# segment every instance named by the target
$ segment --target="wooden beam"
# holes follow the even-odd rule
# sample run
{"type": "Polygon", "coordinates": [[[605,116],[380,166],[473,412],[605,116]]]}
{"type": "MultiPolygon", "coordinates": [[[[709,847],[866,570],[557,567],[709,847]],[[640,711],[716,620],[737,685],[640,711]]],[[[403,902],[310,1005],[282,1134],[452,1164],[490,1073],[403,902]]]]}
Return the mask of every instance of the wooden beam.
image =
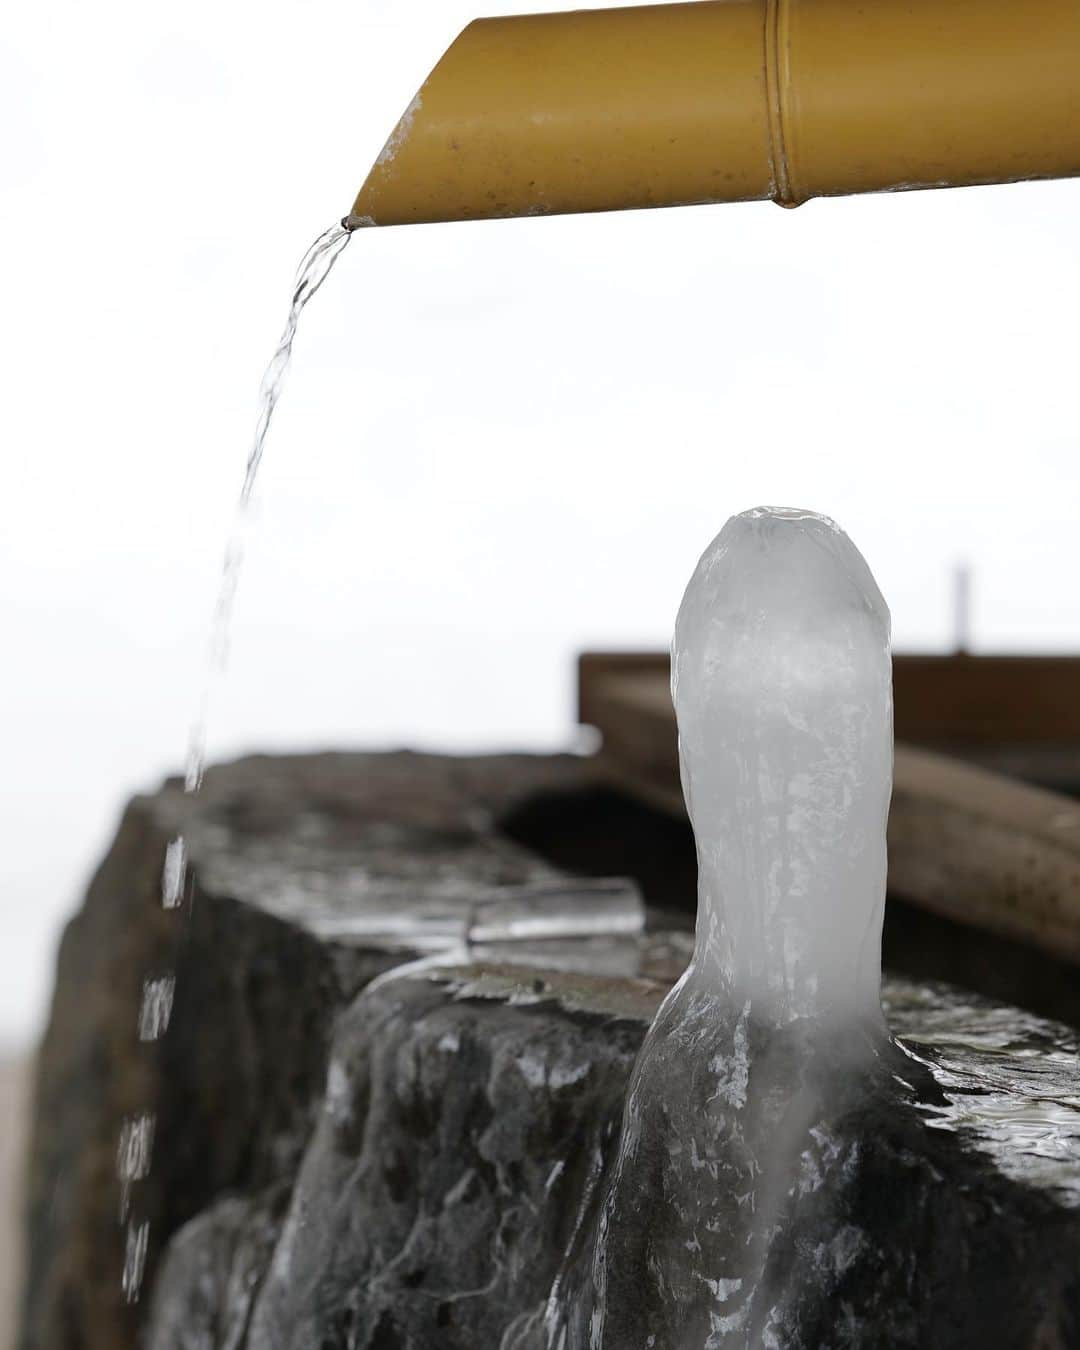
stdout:
{"type": "MultiPolygon", "coordinates": [[[[898,743],[889,827],[890,891],[947,918],[1038,947],[1054,956],[1080,964],[1080,802],[940,754],[898,743]]],[[[596,769],[604,778],[667,811],[684,814],[678,771],[676,731],[668,684],[668,657],[655,654],[588,654],[580,660],[579,704],[582,721],[598,727],[604,738],[596,769]]]]}

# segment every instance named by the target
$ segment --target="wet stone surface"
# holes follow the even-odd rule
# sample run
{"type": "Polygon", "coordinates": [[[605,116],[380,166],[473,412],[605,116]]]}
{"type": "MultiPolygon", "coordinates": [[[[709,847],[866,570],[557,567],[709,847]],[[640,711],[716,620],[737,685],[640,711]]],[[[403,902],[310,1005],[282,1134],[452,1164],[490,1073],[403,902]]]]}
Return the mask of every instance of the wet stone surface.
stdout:
{"type": "MultiPolygon", "coordinates": [[[[437,1350],[538,1350],[560,1333],[566,1350],[589,1344],[560,1310],[587,1306],[589,1234],[602,1207],[635,1058],[657,1008],[691,955],[686,931],[477,944],[464,951],[376,936],[369,918],[390,895],[398,917],[414,901],[427,926],[472,887],[481,896],[564,892],[586,906],[591,891],[498,835],[497,820],[532,793],[579,789],[585,770],[574,760],[335,756],[247,761],[211,773],[195,820],[175,789],[134,803],[65,943],[40,1075],[31,1200],[31,1272],[22,1343],[27,1348],[151,1346],[151,1350],[437,1350]],[[133,1308],[123,1304],[116,1144],[124,1117],[150,1109],[156,1118],[152,1166],[132,1187],[131,1210],[151,1222],[145,1293],[133,1308]],[[141,981],[164,965],[177,972],[172,1024],[158,1043],[137,1040],[141,981]],[[181,926],[159,904],[164,850],[182,828],[189,840],[190,880],[181,926]]],[[[702,1256],[701,1346],[1019,1347],[1048,1350],[1080,1344],[1080,1078],[1073,1035],[1039,1019],[937,987],[885,979],[886,1016],[907,1049],[885,1050],[854,1075],[839,1065],[826,1101],[802,1102],[776,1191],[761,1297],[741,1327],[714,1327],[708,1319],[732,1292],[702,1256]]],[[[732,1085],[783,1117],[797,1036],[765,1046],[761,1030],[743,1029],[756,1054],[742,1080],[735,1023],[707,1030],[733,1067],[732,1085]]],[[[670,1233],[662,1208],[665,1160],[658,1159],[641,1194],[641,1223],[615,1236],[626,1248],[620,1269],[648,1268],[670,1233]]],[[[647,1109],[669,1116],[672,1135],[702,1146],[711,1108],[694,1076],[647,1109]]],[[[628,1286],[620,1345],[676,1350],[628,1286]]],[[[716,1157],[701,1156],[701,1203],[723,1202],[716,1157]]]]}
{"type": "Polygon", "coordinates": [[[374,976],[420,953],[409,941],[328,933],[327,913],[335,908],[344,925],[382,907],[396,920],[412,894],[419,909],[459,912],[474,890],[489,899],[568,882],[566,876],[503,839],[494,822],[535,794],[578,787],[582,761],[569,757],[496,756],[471,760],[417,755],[328,755],[250,758],[212,770],[194,803],[177,783],[132,801],[61,947],[50,1020],[38,1064],[28,1188],[28,1266],[19,1345],[37,1350],[89,1347],[116,1350],[135,1344],[159,1257],[171,1234],[223,1196],[254,1196],[294,1175],[320,1111],[333,1021],[374,976]],[[125,1124],[149,1116],[153,1124],[149,1175],[130,1184],[130,1221],[149,1225],[143,1297],[132,1307],[121,1294],[126,1242],[116,1158],[125,1124]],[[175,994],[168,1031],[156,1042],[139,1041],[144,981],[175,973],[175,994]],[[188,866],[178,889],[175,863],[182,834],[188,866]],[[439,902],[426,901],[425,875],[439,902]],[[382,902],[396,884],[392,907],[382,902]]]}

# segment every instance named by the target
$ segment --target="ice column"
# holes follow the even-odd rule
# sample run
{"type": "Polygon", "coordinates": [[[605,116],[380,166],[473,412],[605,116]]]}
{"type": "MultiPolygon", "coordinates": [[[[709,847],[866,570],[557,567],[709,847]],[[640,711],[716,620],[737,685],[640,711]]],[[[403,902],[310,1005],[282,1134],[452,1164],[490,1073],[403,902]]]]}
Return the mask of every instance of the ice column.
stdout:
{"type": "Polygon", "coordinates": [[[704,553],[686,590],[676,623],[672,668],[684,792],[696,836],[699,866],[698,935],[693,961],[656,1014],[631,1077],[615,1160],[545,1312],[545,1350],[746,1350],[766,1347],[817,1348],[812,1329],[843,1281],[828,1244],[842,1231],[855,1249],[862,1240],[852,1214],[831,1207],[850,1193],[851,1132],[837,1123],[866,1101],[867,1084],[888,1059],[888,1039],[879,1004],[880,940],[886,881],[885,831],[892,767],[889,614],[863,558],[832,521],[809,512],[760,508],[733,518],[704,553]],[[818,1278],[791,1275],[797,1242],[810,1242],[818,1278]]]}
{"type": "Polygon", "coordinates": [[[679,729],[679,754],[684,795],[696,837],[699,871],[697,945],[691,980],[750,1008],[752,1017],[780,1023],[803,1017],[879,1016],[880,942],[886,883],[885,829],[892,781],[892,723],[889,611],[862,555],[832,520],[808,511],[761,507],[732,518],[705,551],[688,585],[678,614],[672,652],[672,688],[679,729]]]}

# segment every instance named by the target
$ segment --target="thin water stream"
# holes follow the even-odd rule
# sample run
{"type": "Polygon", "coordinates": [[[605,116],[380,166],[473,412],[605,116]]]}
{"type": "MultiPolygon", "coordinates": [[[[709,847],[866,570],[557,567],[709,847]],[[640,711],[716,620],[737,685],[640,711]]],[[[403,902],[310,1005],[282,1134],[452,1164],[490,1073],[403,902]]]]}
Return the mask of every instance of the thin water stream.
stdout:
{"type": "MultiPolygon", "coordinates": [[[[200,791],[205,769],[207,734],[212,697],[226,669],[231,628],[250,518],[250,507],[268,435],[289,367],[301,314],[327,278],[353,233],[342,223],[336,223],[319,235],[304,255],[297,270],[286,324],[260,384],[254,435],[247,456],[241,489],[224,555],[218,593],[212,615],[204,680],[189,738],[184,769],[185,791],[192,796],[200,791]]],[[[149,1237],[149,1222],[135,1214],[131,1197],[133,1184],[146,1178],[150,1172],[156,1120],[152,1112],[139,1112],[123,1120],[117,1148],[117,1174],[120,1186],[120,1222],[126,1226],[122,1290],[128,1303],[136,1302],[141,1294],[149,1237]]],[[[145,979],[136,1029],[140,1042],[154,1042],[166,1033],[170,1020],[175,989],[175,973],[168,972],[145,979]]],[[[187,848],[182,834],[167,845],[161,884],[161,903],[164,909],[179,910],[187,896],[187,848]]]]}
{"type": "Polygon", "coordinates": [[[250,507],[269,431],[291,361],[300,316],[328,276],[353,233],[338,222],[318,236],[301,261],[297,271],[287,322],[260,384],[255,430],[247,458],[233,524],[224,554],[219,590],[213,613],[208,650],[206,679],[197,713],[191,729],[185,768],[185,788],[190,794],[198,791],[204,770],[207,727],[212,694],[227,665],[229,637],[244,554],[250,507]]]}

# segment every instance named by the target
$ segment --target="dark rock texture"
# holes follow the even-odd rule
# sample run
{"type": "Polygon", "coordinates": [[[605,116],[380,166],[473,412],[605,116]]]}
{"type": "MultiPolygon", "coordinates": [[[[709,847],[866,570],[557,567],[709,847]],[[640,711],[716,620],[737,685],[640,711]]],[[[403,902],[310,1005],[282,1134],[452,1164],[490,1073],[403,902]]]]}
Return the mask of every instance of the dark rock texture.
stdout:
{"type": "Polygon", "coordinates": [[[773,1347],[800,1350],[855,1346],[948,1350],[977,1346],[1038,1347],[1076,1345],[1080,1334],[1080,1189],[1064,1160],[1080,1146],[1075,1043],[1069,1036],[1046,1041],[1047,1027],[1016,1020],[1011,1011],[971,1004],[952,991],[888,982],[894,1032],[927,1040],[921,1050],[905,1049],[874,1030],[796,1022],[782,1027],[756,1024],[743,1008],[726,1011],[699,986],[685,982],[653,1023],[629,1089],[622,1142],[598,1208],[567,1265],[553,1343],[583,1350],[773,1347]],[[1042,1066],[1042,1088],[1030,1079],[1031,1066],[1042,1066]]]}
{"type": "MultiPolygon", "coordinates": [[[[497,822],[534,792],[579,787],[587,770],[578,761],[343,756],[245,761],[212,774],[193,819],[177,789],[135,802],[63,950],[53,1021],[42,1064],[33,1180],[32,1269],[22,1344],[29,1350],[145,1345],[154,1350],[542,1350],[555,1327],[566,1335],[558,1350],[583,1350],[599,1218],[610,1192],[628,1082],[649,1023],[691,953],[686,932],[490,944],[435,955],[461,906],[520,898],[543,907],[554,893],[585,911],[596,895],[503,837],[497,822]],[[145,1297],[132,1308],[120,1296],[123,1243],[115,1155],[122,1121],[146,1110],[157,1120],[152,1166],[132,1187],[131,1215],[150,1222],[145,1297]],[[134,1033],[143,976],[170,967],[178,976],[172,1025],[160,1043],[139,1046],[134,1033]],[[164,847],[182,828],[190,843],[192,900],[179,917],[159,908],[164,847]],[[378,914],[423,916],[410,938],[376,933],[378,914]]],[[[786,1119],[785,1166],[769,1175],[772,1208],[758,1301],[740,1327],[711,1327],[685,1345],[650,1317],[663,1244],[679,1239],[663,1206],[667,1161],[655,1158],[633,1181],[636,1222],[607,1237],[609,1263],[624,1287],[604,1346],[624,1350],[891,1348],[1061,1350],[1080,1344],[1080,1073],[1074,1036],[1035,1017],[938,987],[886,980],[886,1015],[907,1051],[882,1046],[876,1060],[825,1068],[791,1112],[800,1060],[792,1043],[766,1047],[747,1089],[763,1118],[786,1119]]],[[[725,1146],[703,1133],[702,1085],[690,1080],[644,1102],[660,1133],[705,1149],[694,1205],[715,1207],[725,1146]]],[[[702,1326],[715,1300],[730,1297],[717,1252],[702,1252],[702,1326]]],[[[715,1027],[717,1052],[738,1063],[735,1028],[715,1027]]]]}
{"type": "Polygon", "coordinates": [[[143,1311],[121,1293],[126,1244],[116,1160],[124,1122],[150,1117],[154,1141],[149,1176],[131,1185],[131,1221],[148,1224],[146,1287],[170,1234],[223,1194],[255,1194],[293,1176],[319,1112],[333,1020],[374,975],[418,954],[409,941],[365,941],[348,930],[373,914],[433,913],[454,915],[463,895],[497,896],[565,884],[566,876],[499,836],[494,822],[534,794],[580,785],[583,762],[569,757],[500,756],[467,760],[434,755],[330,755],[254,758],[212,770],[194,802],[175,784],[131,803],[82,908],[63,936],[50,1023],[38,1064],[28,1195],[28,1263],[20,1344],[24,1350],[119,1350],[134,1344],[143,1311]],[[175,1003],[168,1033],[158,1043],[140,1044],[138,1026],[144,979],[175,972],[175,1003]],[[162,879],[167,847],[182,832],[188,844],[187,901],[177,910],[162,909],[162,879]]]}
{"type": "MultiPolygon", "coordinates": [[[[684,938],[620,944],[627,974],[609,977],[489,964],[423,968],[381,980],[357,999],[337,1030],[322,1118],[310,1142],[273,1255],[262,1240],[263,1267],[249,1258],[266,1220],[253,1216],[254,1237],[236,1244],[234,1210],[221,1209],[180,1235],[157,1286],[151,1350],[234,1344],[275,1350],[492,1347],[539,1350],[546,1345],[545,1304],[569,1347],[589,1345],[574,1306],[586,1308],[595,1220],[609,1182],[626,1088],[637,1049],[674,971],[689,952],[684,938]],[[217,1287],[260,1284],[246,1342],[206,1338],[206,1280],[193,1277],[188,1251],[232,1243],[243,1256],[217,1287]]],[[[637,1176],[626,1225],[608,1232],[608,1259],[622,1283],[603,1345],[615,1346],[942,1347],[982,1346],[1053,1350],[1080,1344],[1080,1187],[1076,1044],[1069,1034],[1000,1006],[967,1000],[950,991],[888,981],[890,1021],[909,1043],[854,1073],[843,1058],[812,1075],[820,1096],[805,1094],[794,1113],[788,1084],[806,1068],[808,1046],[757,1044],[756,1095],[762,1110],[789,1126],[789,1155],[767,1180],[776,1193],[756,1301],[724,1337],[709,1323],[710,1283],[739,1277],[740,1247],[702,1245],[700,1298],[681,1327],[657,1317],[655,1274],[665,1245],[679,1240],[664,1206],[671,1201],[723,1216],[726,1181],[755,1187],[754,1176],[715,1177],[706,1164],[725,1155],[709,1142],[695,1083],[644,1103],[670,1139],[702,1145],[697,1189],[664,1196],[663,1185],[680,1171],[662,1158],[637,1176]]]]}

